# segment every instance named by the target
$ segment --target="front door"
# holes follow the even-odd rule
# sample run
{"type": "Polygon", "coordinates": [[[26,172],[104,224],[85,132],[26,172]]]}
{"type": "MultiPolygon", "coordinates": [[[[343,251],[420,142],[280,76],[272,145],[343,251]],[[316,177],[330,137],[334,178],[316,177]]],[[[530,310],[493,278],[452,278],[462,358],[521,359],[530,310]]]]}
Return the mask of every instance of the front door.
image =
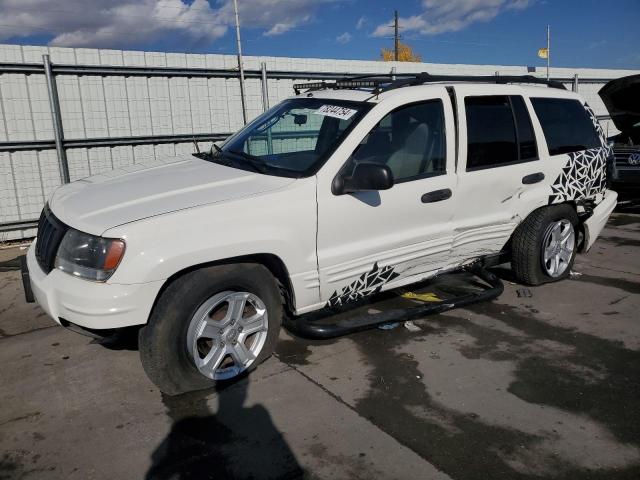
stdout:
{"type": "Polygon", "coordinates": [[[334,154],[334,170],[325,167],[318,173],[318,257],[322,300],[330,305],[340,305],[379,291],[416,281],[444,267],[449,263],[452,237],[451,229],[456,179],[454,161],[455,154],[453,114],[449,98],[444,87],[419,88],[418,96],[411,103],[395,100],[393,105],[377,105],[363,121],[367,127],[354,130],[345,143],[351,142],[353,148],[344,155],[337,166],[334,154]],[[388,165],[394,176],[394,185],[390,190],[334,195],[330,185],[336,175],[348,175],[359,162],[376,162],[388,165]]]}

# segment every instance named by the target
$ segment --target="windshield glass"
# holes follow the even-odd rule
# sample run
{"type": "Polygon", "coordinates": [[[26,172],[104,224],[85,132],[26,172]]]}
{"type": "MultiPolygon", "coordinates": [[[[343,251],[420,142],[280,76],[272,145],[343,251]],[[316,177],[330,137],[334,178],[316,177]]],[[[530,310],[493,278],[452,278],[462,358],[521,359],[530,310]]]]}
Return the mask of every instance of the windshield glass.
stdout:
{"type": "Polygon", "coordinates": [[[314,174],[352,128],[371,106],[365,103],[341,101],[327,99],[298,98],[285,101],[267,111],[228,139],[218,148],[213,149],[213,154],[233,162],[232,166],[254,170],[263,173],[282,176],[301,177],[314,174]]]}

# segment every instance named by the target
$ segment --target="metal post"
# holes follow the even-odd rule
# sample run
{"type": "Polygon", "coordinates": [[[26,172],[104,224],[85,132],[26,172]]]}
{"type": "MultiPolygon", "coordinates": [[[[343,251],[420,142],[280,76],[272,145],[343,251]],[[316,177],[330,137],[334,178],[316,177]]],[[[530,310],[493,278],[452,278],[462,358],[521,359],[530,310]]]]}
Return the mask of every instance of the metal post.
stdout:
{"type": "MultiPolygon", "coordinates": [[[[268,84],[266,66],[266,62],[261,62],[261,75],[262,91],[263,111],[269,110],[268,88],[268,84]]],[[[269,155],[273,154],[272,132],[270,127],[267,130],[267,147],[269,155]]]]}
{"type": "Polygon", "coordinates": [[[394,81],[396,80],[396,68],[395,66],[391,68],[391,80],[394,81]]]}
{"type": "Polygon", "coordinates": [[[240,77],[240,88],[242,108],[243,117],[243,121],[246,126],[247,122],[247,116],[245,96],[244,72],[242,55],[240,33],[239,15],[238,14],[237,0],[234,0],[234,7],[236,27],[237,49],[238,53],[237,53],[239,69],[240,77]]]}
{"type": "Polygon", "coordinates": [[[399,31],[398,12],[396,9],[394,12],[394,59],[396,62],[399,61],[399,31]]]}
{"type": "Polygon", "coordinates": [[[572,91],[577,93],[578,92],[579,80],[578,74],[576,74],[574,75],[572,91]]]}
{"type": "Polygon", "coordinates": [[[267,78],[266,66],[266,62],[261,62],[261,74],[262,92],[263,112],[269,109],[268,89],[267,78]]]}
{"type": "Polygon", "coordinates": [[[551,80],[550,79],[550,27],[548,24],[547,29],[547,60],[546,73],[547,81],[551,80]]]}
{"type": "Polygon", "coordinates": [[[70,183],[69,171],[66,153],[63,144],[64,137],[62,121],[59,99],[54,74],[53,76],[49,54],[43,55],[43,62],[52,117],[55,145],[57,153],[62,183],[70,183]]]}

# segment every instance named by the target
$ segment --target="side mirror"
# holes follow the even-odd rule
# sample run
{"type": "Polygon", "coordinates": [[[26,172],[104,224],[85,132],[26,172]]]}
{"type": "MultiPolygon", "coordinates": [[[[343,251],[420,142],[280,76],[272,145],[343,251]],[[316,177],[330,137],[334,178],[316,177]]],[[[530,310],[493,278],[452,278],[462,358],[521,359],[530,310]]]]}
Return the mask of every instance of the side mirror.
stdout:
{"type": "Polygon", "coordinates": [[[362,191],[377,191],[390,189],[394,183],[393,175],[389,167],[386,165],[375,163],[360,163],[355,166],[352,176],[344,176],[338,175],[333,182],[332,190],[334,194],[339,195],[362,191]]]}
{"type": "Polygon", "coordinates": [[[307,123],[307,115],[303,114],[293,114],[294,120],[294,124],[298,126],[299,126],[303,125],[307,123]]]}

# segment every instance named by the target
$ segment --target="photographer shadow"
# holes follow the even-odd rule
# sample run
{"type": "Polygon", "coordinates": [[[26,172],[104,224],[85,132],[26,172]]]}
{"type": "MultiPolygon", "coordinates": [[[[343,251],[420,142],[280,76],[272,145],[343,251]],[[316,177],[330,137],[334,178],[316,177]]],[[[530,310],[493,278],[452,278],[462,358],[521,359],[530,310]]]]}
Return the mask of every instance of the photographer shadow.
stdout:
{"type": "Polygon", "coordinates": [[[244,406],[247,394],[248,380],[245,378],[235,384],[225,387],[191,393],[174,397],[163,395],[163,402],[167,408],[167,414],[174,422],[167,436],[151,455],[152,465],[145,476],[147,480],[190,479],[244,479],[271,478],[286,479],[303,478],[305,474],[280,431],[276,428],[267,409],[263,405],[244,406]],[[214,414],[208,404],[215,396],[217,391],[218,409],[214,414]]]}

